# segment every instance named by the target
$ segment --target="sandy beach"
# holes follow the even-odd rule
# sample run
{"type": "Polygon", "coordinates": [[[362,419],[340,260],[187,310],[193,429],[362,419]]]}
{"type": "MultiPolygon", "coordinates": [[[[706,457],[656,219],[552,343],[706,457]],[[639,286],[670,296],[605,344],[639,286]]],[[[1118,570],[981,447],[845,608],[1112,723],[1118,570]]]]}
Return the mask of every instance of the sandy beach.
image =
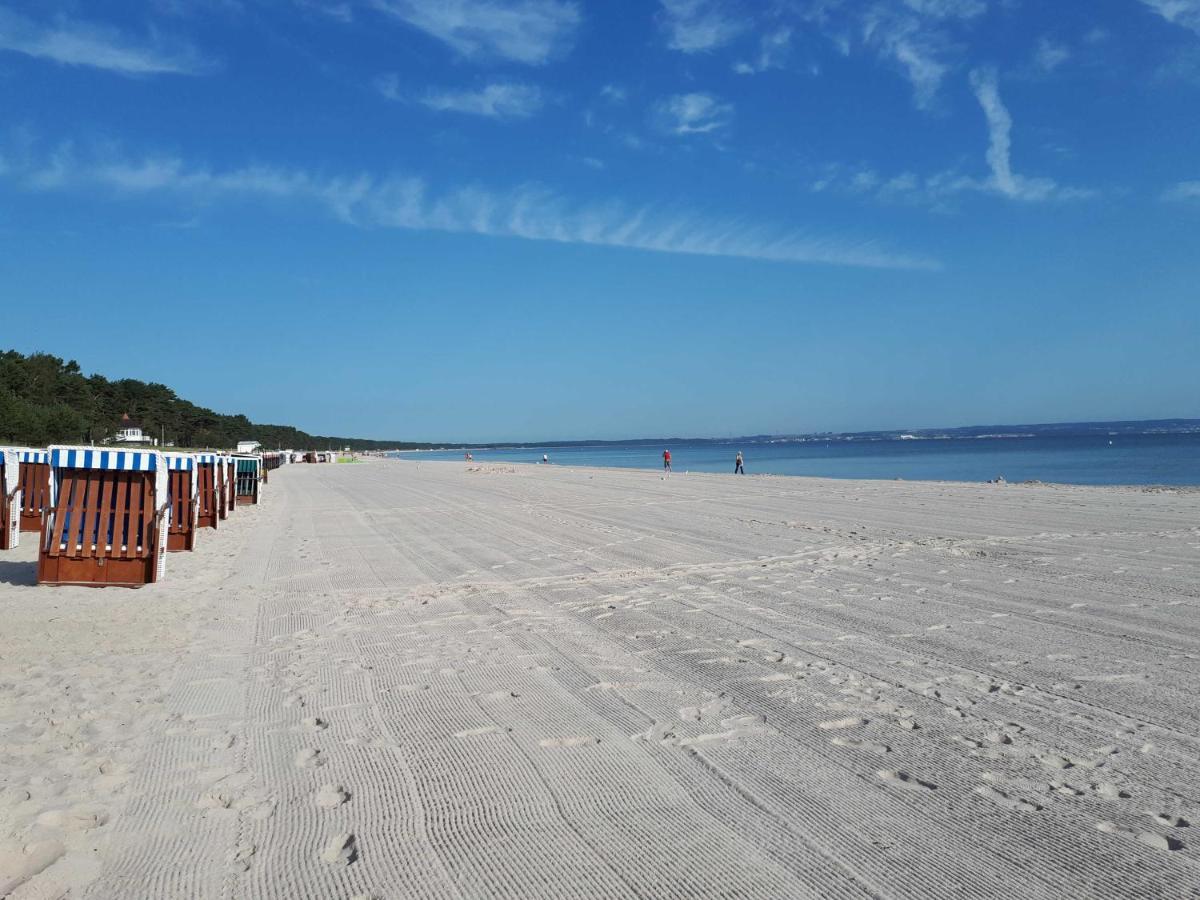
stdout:
{"type": "Polygon", "coordinates": [[[36,587],[34,538],[0,557],[0,898],[427,897],[1112,898],[1196,896],[1200,872],[1200,491],[824,480],[517,466],[378,461],[357,465],[291,466],[272,474],[263,503],[200,535],[196,552],[170,556],[166,581],[140,590],[36,587]]]}

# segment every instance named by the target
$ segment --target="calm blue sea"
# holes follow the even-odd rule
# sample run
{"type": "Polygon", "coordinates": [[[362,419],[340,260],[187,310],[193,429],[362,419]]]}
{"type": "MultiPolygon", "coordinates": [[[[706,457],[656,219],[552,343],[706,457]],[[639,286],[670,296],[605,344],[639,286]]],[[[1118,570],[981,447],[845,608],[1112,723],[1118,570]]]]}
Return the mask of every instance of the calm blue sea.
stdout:
{"type": "MultiPolygon", "coordinates": [[[[1055,436],[999,439],[963,438],[928,440],[847,441],[770,443],[670,443],[674,471],[732,472],[736,451],[743,450],[747,474],[761,473],[846,478],[983,481],[1002,476],[1009,481],[1035,480],[1073,484],[1200,485],[1200,433],[1110,436],[1055,436]]],[[[545,452],[556,465],[660,469],[662,446],[632,445],[472,449],[476,461],[537,463],[545,452]]],[[[463,450],[396,453],[403,460],[463,460],[463,450]]]]}

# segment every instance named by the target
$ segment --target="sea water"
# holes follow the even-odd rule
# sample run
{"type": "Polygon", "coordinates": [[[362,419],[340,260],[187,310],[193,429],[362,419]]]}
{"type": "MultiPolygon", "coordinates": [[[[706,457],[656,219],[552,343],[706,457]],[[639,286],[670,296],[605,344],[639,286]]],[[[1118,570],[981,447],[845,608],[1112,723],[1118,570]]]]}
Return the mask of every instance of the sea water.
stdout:
{"type": "MultiPolygon", "coordinates": [[[[996,479],[1101,485],[1200,485],[1200,433],[1181,434],[1103,435],[1063,435],[1030,437],[750,442],[670,442],[661,446],[642,443],[529,447],[497,449],[471,448],[475,461],[539,463],[545,453],[553,465],[662,469],[662,451],[670,448],[674,471],[723,472],[733,474],[735,454],[742,450],[747,474],[799,475],[842,478],[981,481],[996,479]]],[[[393,456],[406,460],[464,460],[464,450],[400,452],[393,456]]]]}

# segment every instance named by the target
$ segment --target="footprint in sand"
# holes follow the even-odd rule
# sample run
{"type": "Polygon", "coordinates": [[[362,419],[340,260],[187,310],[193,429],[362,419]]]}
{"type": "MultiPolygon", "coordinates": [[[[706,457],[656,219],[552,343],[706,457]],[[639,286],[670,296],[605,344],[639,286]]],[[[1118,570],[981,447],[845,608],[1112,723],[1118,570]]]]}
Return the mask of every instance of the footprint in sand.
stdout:
{"type": "Polygon", "coordinates": [[[0,790],[0,808],[10,807],[14,807],[30,799],[31,795],[29,791],[12,787],[0,790]]]}
{"type": "Polygon", "coordinates": [[[317,805],[325,809],[333,809],[347,802],[351,798],[349,793],[342,785],[326,784],[313,796],[317,805]]]}
{"type": "Polygon", "coordinates": [[[1177,828],[1187,828],[1191,827],[1190,821],[1177,815],[1165,813],[1149,813],[1156,823],[1164,827],[1177,828]]]}
{"type": "Polygon", "coordinates": [[[241,871],[248,871],[251,865],[251,859],[255,854],[257,849],[255,845],[251,843],[243,843],[234,848],[229,855],[229,862],[234,869],[241,871]]]}
{"type": "Polygon", "coordinates": [[[1094,783],[1089,786],[1093,792],[1102,798],[1110,800],[1129,799],[1131,794],[1110,783],[1094,783]]]}
{"type": "Polygon", "coordinates": [[[973,789],[975,793],[988,799],[1007,809],[1019,812],[1034,812],[1042,810],[1044,807],[1034,802],[1010,795],[1004,792],[988,786],[979,786],[973,789]]]}
{"type": "Polygon", "coordinates": [[[228,809],[232,806],[234,799],[232,795],[218,791],[210,791],[205,793],[195,802],[195,806],[200,809],[228,809]]]}
{"type": "Polygon", "coordinates": [[[1163,835],[1153,832],[1139,832],[1133,829],[1118,825],[1110,821],[1102,821],[1097,823],[1095,827],[1103,833],[1126,837],[1158,850],[1169,851],[1175,851],[1183,849],[1185,845],[1178,839],[1168,835],[1163,835]]]}
{"type": "Polygon", "coordinates": [[[918,778],[903,770],[880,770],[876,773],[879,778],[888,783],[908,789],[914,789],[937,790],[936,784],[918,778]]]}
{"type": "Polygon", "coordinates": [[[37,817],[37,824],[46,827],[58,828],[66,831],[79,832],[89,831],[102,826],[108,822],[108,813],[104,808],[94,804],[81,804],[70,808],[47,811],[37,817]]]}
{"type": "Polygon", "coordinates": [[[312,731],[321,731],[328,728],[328,722],[320,717],[313,716],[305,718],[302,722],[302,726],[307,730],[312,731]]]}
{"type": "Polygon", "coordinates": [[[831,743],[836,746],[866,751],[881,755],[891,752],[891,748],[888,745],[859,739],[839,736],[831,739],[831,743]]]}
{"type": "Polygon", "coordinates": [[[314,768],[323,765],[324,761],[319,750],[312,748],[307,748],[298,752],[295,757],[294,761],[296,768],[314,768]]]}
{"type": "Polygon", "coordinates": [[[1063,770],[1072,768],[1074,764],[1068,758],[1053,754],[1046,754],[1038,757],[1038,761],[1044,766],[1052,769],[1063,770]]]}
{"type": "Polygon", "coordinates": [[[345,832],[333,836],[326,844],[320,855],[320,859],[324,862],[331,865],[347,866],[356,861],[358,857],[358,850],[355,836],[351,833],[345,832]]]}
{"type": "Polygon", "coordinates": [[[276,807],[276,800],[267,796],[252,794],[242,798],[234,803],[233,808],[252,820],[257,821],[265,821],[274,815],[276,807]]]}

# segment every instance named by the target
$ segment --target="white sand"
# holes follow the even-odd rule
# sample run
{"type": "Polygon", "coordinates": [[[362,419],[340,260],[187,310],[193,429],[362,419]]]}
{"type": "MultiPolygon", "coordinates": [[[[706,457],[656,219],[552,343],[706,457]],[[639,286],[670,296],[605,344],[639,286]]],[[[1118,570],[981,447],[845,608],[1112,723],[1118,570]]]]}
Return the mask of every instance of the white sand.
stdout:
{"type": "Polygon", "coordinates": [[[171,555],[166,583],[137,591],[33,587],[33,541],[0,557],[0,897],[406,897],[1187,897],[1200,885],[1200,492],[863,482],[561,469],[380,461],[360,466],[294,466],[274,474],[263,504],[200,536],[196,553],[171,555]]]}

